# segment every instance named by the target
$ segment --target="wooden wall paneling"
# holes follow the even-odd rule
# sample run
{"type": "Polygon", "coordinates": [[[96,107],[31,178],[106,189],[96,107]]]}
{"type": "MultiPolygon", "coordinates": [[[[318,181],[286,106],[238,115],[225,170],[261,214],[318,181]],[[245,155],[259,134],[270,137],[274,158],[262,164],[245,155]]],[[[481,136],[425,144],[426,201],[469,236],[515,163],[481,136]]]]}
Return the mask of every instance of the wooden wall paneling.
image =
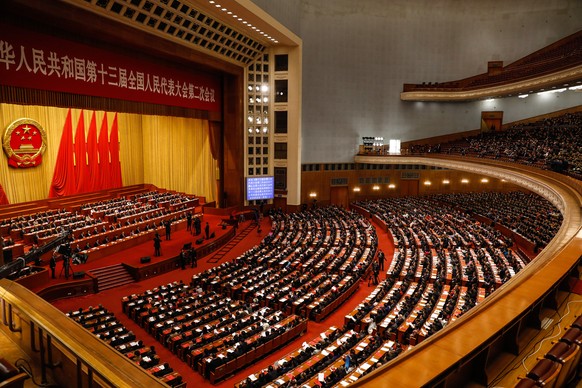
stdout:
{"type": "Polygon", "coordinates": [[[334,186],[330,188],[330,203],[333,205],[339,206],[347,209],[349,205],[349,193],[348,186],[334,186]]]}

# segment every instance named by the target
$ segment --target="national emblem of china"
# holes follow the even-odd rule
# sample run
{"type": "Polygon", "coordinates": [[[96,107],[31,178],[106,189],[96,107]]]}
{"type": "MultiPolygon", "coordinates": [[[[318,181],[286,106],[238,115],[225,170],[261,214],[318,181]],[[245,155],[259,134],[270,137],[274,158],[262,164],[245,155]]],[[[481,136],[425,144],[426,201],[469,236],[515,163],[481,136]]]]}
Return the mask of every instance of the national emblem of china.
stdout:
{"type": "Polygon", "coordinates": [[[3,148],[8,157],[8,164],[13,167],[18,168],[22,168],[38,166],[42,161],[42,155],[46,149],[47,137],[46,132],[39,123],[34,120],[26,118],[21,118],[9,125],[5,131],[3,138],[3,148]]]}

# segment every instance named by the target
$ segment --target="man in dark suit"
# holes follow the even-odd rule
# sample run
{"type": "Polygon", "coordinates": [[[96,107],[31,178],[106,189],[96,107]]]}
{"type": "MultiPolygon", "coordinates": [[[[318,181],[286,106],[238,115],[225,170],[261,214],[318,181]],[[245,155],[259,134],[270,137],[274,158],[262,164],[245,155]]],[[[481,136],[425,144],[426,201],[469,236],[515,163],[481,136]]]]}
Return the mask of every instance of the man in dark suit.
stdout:
{"type": "Polygon", "coordinates": [[[65,254],[63,256],[63,268],[65,275],[65,279],[68,279],[69,277],[70,263],[70,256],[69,256],[65,254]]]}
{"type": "Polygon", "coordinates": [[[197,236],[200,235],[201,231],[201,222],[200,217],[195,217],[193,222],[194,222],[195,235],[197,236]]]}
{"type": "Polygon", "coordinates": [[[53,253],[52,257],[50,259],[49,266],[51,271],[51,275],[52,279],[54,279],[56,278],[55,273],[56,265],[56,261],[55,254],[57,253],[53,253]]]}
{"type": "Polygon", "coordinates": [[[160,256],[161,254],[161,239],[158,233],[156,233],[154,239],[154,247],[155,253],[154,251],[154,256],[160,256]]]}
{"type": "Polygon", "coordinates": [[[171,230],[171,222],[170,220],[166,220],[164,223],[166,236],[166,240],[170,240],[171,230]]]}
{"type": "Polygon", "coordinates": [[[381,249],[380,249],[378,253],[378,257],[379,269],[382,271],[384,271],[385,255],[381,249]]]}
{"type": "Polygon", "coordinates": [[[192,229],[192,213],[193,212],[189,211],[186,216],[187,220],[187,231],[191,231],[192,229]]]}

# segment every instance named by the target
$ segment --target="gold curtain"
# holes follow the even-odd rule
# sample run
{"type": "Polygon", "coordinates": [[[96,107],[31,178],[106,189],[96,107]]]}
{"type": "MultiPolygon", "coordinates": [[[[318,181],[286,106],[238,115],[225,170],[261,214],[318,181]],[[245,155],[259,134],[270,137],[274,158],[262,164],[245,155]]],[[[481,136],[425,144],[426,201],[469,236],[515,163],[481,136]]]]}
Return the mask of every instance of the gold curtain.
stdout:
{"type": "Polygon", "coordinates": [[[212,201],[216,199],[215,166],[211,151],[209,135],[209,125],[207,120],[162,116],[152,116],[142,115],[144,162],[144,177],[145,181],[160,187],[198,195],[205,196],[207,201],[212,201]]]}
{"type": "MultiPolygon", "coordinates": [[[[205,196],[208,202],[216,199],[216,171],[210,148],[208,121],[201,119],[119,113],[118,120],[122,177],[125,186],[143,183],[151,183],[159,187],[197,195],[205,196]]],[[[44,106],[4,104],[0,104],[0,124],[4,130],[15,120],[26,117],[38,121],[47,133],[47,148],[41,165],[33,168],[17,169],[9,167],[5,154],[0,164],[0,182],[3,186],[10,203],[28,202],[47,198],[52,178],[62,132],[68,109],[44,106]]],[[[99,128],[105,113],[110,126],[113,121],[114,112],[96,111],[96,121],[99,128]]],[[[75,133],[81,109],[72,109],[73,134],[75,133]]],[[[86,110],[84,114],[86,137],[93,111],[86,110]]]]}

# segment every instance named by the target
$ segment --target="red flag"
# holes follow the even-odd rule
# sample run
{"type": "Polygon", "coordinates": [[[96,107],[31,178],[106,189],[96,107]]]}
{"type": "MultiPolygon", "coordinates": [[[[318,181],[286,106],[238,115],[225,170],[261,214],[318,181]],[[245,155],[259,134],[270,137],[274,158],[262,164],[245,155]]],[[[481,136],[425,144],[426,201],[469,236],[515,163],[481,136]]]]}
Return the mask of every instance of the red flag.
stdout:
{"type": "Polygon", "coordinates": [[[89,184],[90,176],[89,169],[87,165],[87,158],[85,134],[84,123],[84,114],[82,110],[81,112],[76,130],[74,145],[75,163],[76,177],[76,193],[84,193],[90,191],[89,184]]]}
{"type": "Polygon", "coordinates": [[[69,109],[64,126],[56,162],[52,181],[49,193],[50,198],[74,194],[76,189],[73,153],[73,144],[72,125],[71,110],[69,109]]]}
{"type": "Polygon", "coordinates": [[[109,146],[108,133],[107,114],[105,113],[102,123],[99,136],[98,148],[99,160],[100,190],[107,189],[111,187],[111,177],[109,171],[110,160],[109,159],[109,146]]]}
{"type": "Polygon", "coordinates": [[[119,145],[118,124],[118,117],[116,112],[113,122],[110,136],[110,140],[109,149],[111,157],[111,164],[110,168],[111,180],[111,188],[115,188],[122,187],[122,179],[119,150],[120,151],[119,145]]]}
{"type": "Polygon", "coordinates": [[[9,201],[3,188],[1,184],[0,186],[0,205],[9,204],[9,201]]]}
{"type": "Polygon", "coordinates": [[[89,191],[96,191],[100,190],[100,182],[99,163],[98,159],[97,138],[97,133],[95,112],[93,112],[88,133],[87,142],[88,169],[90,174],[90,178],[87,186],[89,191]]]}

